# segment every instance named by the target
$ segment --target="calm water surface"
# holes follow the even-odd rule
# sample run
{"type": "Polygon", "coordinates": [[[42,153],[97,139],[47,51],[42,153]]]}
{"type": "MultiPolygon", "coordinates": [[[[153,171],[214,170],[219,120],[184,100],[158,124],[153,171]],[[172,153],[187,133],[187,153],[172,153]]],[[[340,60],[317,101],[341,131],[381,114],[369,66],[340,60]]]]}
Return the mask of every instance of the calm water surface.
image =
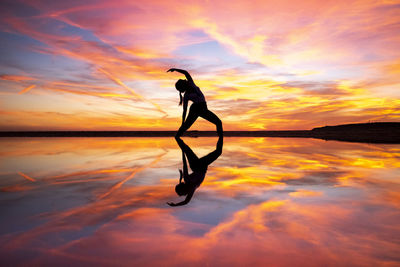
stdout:
{"type": "MultiPolygon", "coordinates": [[[[304,139],[268,138],[224,138],[222,154],[209,165],[204,180],[186,206],[170,207],[167,202],[179,202],[185,200],[174,192],[182,167],[182,152],[174,138],[15,138],[0,140],[0,265],[69,266],[75,265],[170,266],[222,266],[302,266],[340,265],[355,266],[400,265],[400,145],[375,145],[304,139]]],[[[217,138],[185,138],[184,142],[199,158],[216,150],[217,138]]]]}

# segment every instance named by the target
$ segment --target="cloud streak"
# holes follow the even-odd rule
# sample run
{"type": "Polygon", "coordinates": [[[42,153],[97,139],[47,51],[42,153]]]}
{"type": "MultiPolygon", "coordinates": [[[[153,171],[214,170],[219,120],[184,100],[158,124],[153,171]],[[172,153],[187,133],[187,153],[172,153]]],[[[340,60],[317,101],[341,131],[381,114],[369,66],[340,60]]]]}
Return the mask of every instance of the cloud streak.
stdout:
{"type": "Polygon", "coordinates": [[[20,91],[18,94],[22,94],[26,93],[35,87],[37,86],[35,85],[31,85],[27,87],[20,91]]]}
{"type": "Polygon", "coordinates": [[[100,68],[98,70],[104,74],[110,79],[116,83],[116,84],[121,86],[127,90],[134,96],[138,99],[144,101],[151,103],[158,111],[166,115],[167,113],[161,109],[161,107],[157,104],[152,101],[146,99],[142,96],[141,95],[136,93],[133,89],[128,86],[119,79],[108,72],[100,68]]]}

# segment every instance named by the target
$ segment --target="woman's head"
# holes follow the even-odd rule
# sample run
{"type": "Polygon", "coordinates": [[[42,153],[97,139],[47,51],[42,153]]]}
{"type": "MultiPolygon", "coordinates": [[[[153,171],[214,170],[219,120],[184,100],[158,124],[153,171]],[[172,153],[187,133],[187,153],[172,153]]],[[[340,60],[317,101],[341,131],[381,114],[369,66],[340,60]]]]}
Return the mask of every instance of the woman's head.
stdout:
{"type": "Polygon", "coordinates": [[[176,193],[180,196],[187,195],[189,192],[189,188],[187,184],[183,183],[180,183],[176,185],[175,189],[176,193]]]}
{"type": "Polygon", "coordinates": [[[183,101],[182,97],[182,93],[184,93],[187,89],[188,83],[187,85],[188,81],[186,80],[180,79],[176,82],[175,86],[176,88],[179,92],[180,97],[180,101],[179,105],[182,105],[182,101],[183,101]]]}
{"type": "Polygon", "coordinates": [[[180,79],[176,82],[175,86],[178,91],[182,93],[184,93],[186,91],[187,87],[187,85],[188,81],[183,79],[180,79]]]}

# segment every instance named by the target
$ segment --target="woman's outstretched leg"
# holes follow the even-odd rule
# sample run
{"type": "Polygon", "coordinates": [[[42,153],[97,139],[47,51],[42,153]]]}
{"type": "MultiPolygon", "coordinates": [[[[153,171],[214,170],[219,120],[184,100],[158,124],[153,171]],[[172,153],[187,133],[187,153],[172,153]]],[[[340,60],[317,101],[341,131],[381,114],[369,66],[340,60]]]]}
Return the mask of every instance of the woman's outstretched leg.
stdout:
{"type": "Polygon", "coordinates": [[[185,121],[181,126],[178,131],[176,135],[178,137],[182,136],[182,135],[185,131],[189,129],[199,116],[197,111],[191,106],[189,112],[189,113],[185,121]]]}
{"type": "Polygon", "coordinates": [[[222,154],[223,142],[223,138],[224,137],[220,136],[217,143],[216,148],[214,151],[203,157],[199,159],[199,161],[201,164],[201,165],[205,166],[205,169],[207,169],[208,165],[209,165],[213,162],[222,154]]]}
{"type": "Polygon", "coordinates": [[[223,135],[223,129],[221,120],[217,117],[214,113],[207,109],[206,111],[202,112],[200,116],[203,118],[216,125],[216,129],[217,129],[218,136],[222,137],[223,135]]]}

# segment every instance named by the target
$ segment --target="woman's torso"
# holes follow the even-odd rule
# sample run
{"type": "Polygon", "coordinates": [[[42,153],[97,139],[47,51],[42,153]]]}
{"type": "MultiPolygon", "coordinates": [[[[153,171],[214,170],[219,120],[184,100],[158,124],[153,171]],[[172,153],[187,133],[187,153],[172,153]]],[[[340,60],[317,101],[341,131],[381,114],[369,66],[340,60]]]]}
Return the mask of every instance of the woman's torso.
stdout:
{"type": "Polygon", "coordinates": [[[186,183],[190,184],[192,187],[196,188],[200,186],[200,185],[204,180],[206,173],[207,172],[193,172],[186,177],[185,182],[186,183]]]}
{"type": "Polygon", "coordinates": [[[199,87],[198,87],[193,83],[189,82],[190,86],[190,90],[186,92],[184,96],[185,100],[190,100],[194,103],[201,103],[206,102],[205,98],[199,87]]]}

